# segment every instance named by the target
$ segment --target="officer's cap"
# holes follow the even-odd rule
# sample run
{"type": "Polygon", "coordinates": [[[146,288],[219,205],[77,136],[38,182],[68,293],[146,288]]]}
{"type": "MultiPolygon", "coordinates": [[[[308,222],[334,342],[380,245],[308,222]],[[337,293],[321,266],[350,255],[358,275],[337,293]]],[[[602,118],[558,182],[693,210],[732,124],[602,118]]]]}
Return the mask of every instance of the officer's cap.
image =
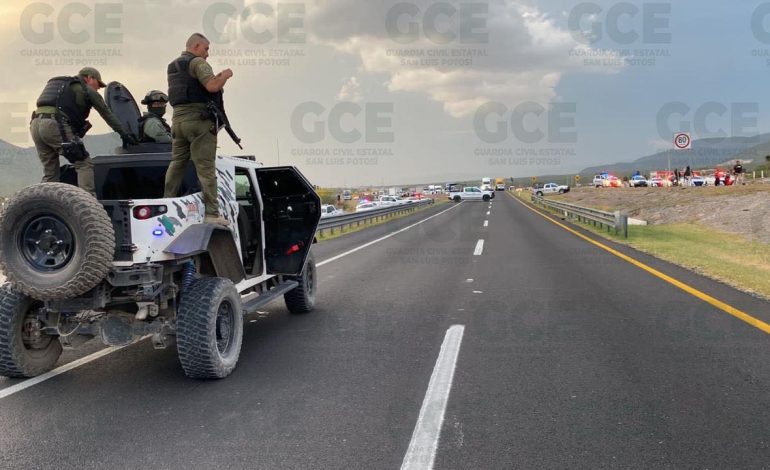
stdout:
{"type": "Polygon", "coordinates": [[[100,72],[96,69],[92,67],[83,67],[79,72],[79,76],[89,76],[95,78],[98,82],[101,87],[106,87],[106,84],[102,80],[100,72]]]}

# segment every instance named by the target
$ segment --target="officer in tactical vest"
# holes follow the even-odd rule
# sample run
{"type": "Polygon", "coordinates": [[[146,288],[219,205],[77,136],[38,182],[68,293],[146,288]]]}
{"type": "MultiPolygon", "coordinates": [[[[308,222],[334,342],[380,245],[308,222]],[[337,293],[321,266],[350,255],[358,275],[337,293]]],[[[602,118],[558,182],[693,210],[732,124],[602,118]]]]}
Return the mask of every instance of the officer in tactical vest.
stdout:
{"type": "Polygon", "coordinates": [[[140,142],[172,143],[170,127],[163,117],[166,111],[166,105],[169,101],[167,95],[161,91],[157,90],[152,90],[146,94],[141,103],[147,106],[147,110],[139,120],[139,138],[140,142]]]}
{"type": "Polygon", "coordinates": [[[222,97],[224,85],[233,74],[229,68],[215,75],[206,60],[208,56],[209,42],[201,33],[195,33],[187,41],[185,51],[168,66],[167,72],[169,91],[169,101],[173,108],[172,139],[172,159],[166,174],[165,185],[165,197],[177,197],[180,185],[190,159],[194,163],[202,189],[205,208],[205,222],[229,226],[229,222],[220,215],[218,201],[216,171],[215,165],[218,127],[213,117],[207,110],[207,103],[212,102],[222,109],[223,102],[222,97]]]}
{"type": "Polygon", "coordinates": [[[44,170],[43,182],[58,182],[60,178],[59,153],[72,163],[77,172],[78,186],[95,196],[93,164],[81,140],[91,126],[87,119],[92,107],[96,110],[113,130],[120,135],[124,145],[135,145],[138,141],[124,129],[119,120],[108,108],[98,90],[105,86],[100,74],[94,67],[84,67],[75,77],[63,76],[50,79],[36,102],[37,107],[30,123],[30,132],[44,170]]]}

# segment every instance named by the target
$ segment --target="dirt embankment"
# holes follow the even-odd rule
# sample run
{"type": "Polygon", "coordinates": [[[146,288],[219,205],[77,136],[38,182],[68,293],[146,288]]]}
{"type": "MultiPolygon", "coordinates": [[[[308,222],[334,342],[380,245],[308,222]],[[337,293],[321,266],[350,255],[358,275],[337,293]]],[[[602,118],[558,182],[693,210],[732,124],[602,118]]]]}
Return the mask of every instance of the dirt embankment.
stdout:
{"type": "Polygon", "coordinates": [[[751,240],[770,244],[770,185],[763,184],[733,187],[681,187],[659,188],[577,188],[558,198],[567,202],[608,211],[625,210],[630,217],[645,220],[650,224],[695,223],[724,232],[737,234],[751,240]]]}

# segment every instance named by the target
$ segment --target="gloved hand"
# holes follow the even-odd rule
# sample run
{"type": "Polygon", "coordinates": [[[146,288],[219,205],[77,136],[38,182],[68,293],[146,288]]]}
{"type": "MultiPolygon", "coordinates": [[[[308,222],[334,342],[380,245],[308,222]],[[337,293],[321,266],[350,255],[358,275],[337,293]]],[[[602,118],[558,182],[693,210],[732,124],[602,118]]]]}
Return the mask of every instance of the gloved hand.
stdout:
{"type": "Polygon", "coordinates": [[[128,146],[134,145],[138,145],[138,139],[132,134],[126,134],[121,136],[123,147],[124,148],[128,148],[128,146]]]}

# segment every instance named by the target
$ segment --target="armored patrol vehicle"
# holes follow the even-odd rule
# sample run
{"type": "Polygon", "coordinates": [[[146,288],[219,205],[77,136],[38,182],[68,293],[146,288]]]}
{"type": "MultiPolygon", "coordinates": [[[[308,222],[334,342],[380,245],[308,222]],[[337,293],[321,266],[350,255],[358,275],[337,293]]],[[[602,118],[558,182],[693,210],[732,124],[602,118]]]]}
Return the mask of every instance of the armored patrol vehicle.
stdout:
{"type": "MultiPolygon", "coordinates": [[[[0,214],[0,267],[8,281],[0,290],[0,374],[9,377],[34,377],[53,368],[64,348],[74,348],[95,337],[111,346],[127,345],[149,336],[156,349],[176,344],[179,361],[186,375],[193,378],[224,378],[232,372],[239,358],[243,334],[243,314],[253,313],[265,304],[282,296],[290,313],[307,313],[315,307],[316,269],[311,249],[321,214],[320,201],[312,186],[294,166],[264,167],[253,156],[237,157],[218,156],[216,162],[220,214],[231,223],[227,226],[204,223],[204,205],[194,166],[190,163],[178,197],[163,198],[165,172],[170,161],[170,144],[146,143],[93,158],[97,199],[77,187],[74,168],[64,165],[61,183],[41,183],[21,190],[8,200],[0,214]]],[[[133,97],[124,86],[113,81],[106,90],[107,103],[134,134],[141,115],[133,97]]]]}

